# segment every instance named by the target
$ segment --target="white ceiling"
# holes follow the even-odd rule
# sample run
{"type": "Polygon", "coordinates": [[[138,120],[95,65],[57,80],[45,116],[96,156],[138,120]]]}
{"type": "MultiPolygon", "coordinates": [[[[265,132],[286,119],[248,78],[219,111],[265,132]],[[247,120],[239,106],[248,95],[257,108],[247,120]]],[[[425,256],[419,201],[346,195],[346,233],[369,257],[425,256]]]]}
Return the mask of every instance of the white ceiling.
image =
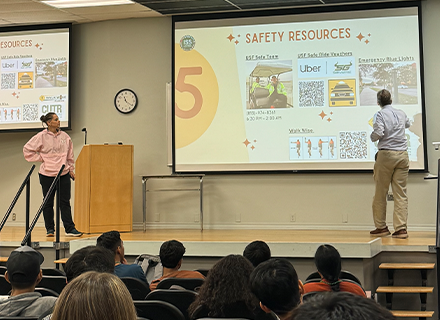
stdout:
{"type": "Polygon", "coordinates": [[[37,0],[0,0],[0,26],[28,25],[32,24],[55,23],[63,23],[67,22],[76,23],[84,23],[107,20],[146,17],[155,17],[162,16],[161,14],[137,3],[126,5],[91,7],[64,9],[58,9],[45,4],[37,0]]]}

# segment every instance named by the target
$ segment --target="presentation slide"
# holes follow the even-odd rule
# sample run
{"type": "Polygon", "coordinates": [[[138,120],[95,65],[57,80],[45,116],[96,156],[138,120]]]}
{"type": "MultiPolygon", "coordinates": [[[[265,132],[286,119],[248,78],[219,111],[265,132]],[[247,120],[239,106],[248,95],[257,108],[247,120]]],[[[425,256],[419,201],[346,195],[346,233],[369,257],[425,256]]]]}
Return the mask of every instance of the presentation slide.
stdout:
{"type": "Polygon", "coordinates": [[[380,110],[375,96],[380,89],[391,91],[394,107],[404,111],[412,123],[406,134],[411,169],[425,170],[422,89],[418,7],[388,9],[243,18],[190,21],[175,21],[174,138],[175,172],[335,170],[372,170],[378,145],[370,140],[375,112],[380,110]]]}
{"type": "Polygon", "coordinates": [[[54,111],[60,118],[62,128],[67,128],[69,124],[69,80],[69,40],[70,28],[67,24],[63,27],[49,28],[43,28],[36,26],[34,30],[19,30],[13,31],[9,28],[0,29],[0,130],[26,130],[43,128],[40,119],[41,115],[54,111]]]}

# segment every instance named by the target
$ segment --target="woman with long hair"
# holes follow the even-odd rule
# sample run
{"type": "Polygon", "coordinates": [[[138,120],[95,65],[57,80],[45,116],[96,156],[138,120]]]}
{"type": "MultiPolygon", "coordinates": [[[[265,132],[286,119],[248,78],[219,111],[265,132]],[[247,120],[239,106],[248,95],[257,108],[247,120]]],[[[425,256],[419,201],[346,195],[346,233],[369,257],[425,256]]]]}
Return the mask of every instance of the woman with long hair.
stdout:
{"type": "Polygon", "coordinates": [[[108,273],[102,273],[91,271],[83,274],[68,283],[61,293],[55,305],[51,320],[133,320],[137,320],[136,311],[130,293],[123,282],[115,275],[108,273]]]}
{"type": "Polygon", "coordinates": [[[321,277],[320,282],[309,282],[304,284],[304,289],[305,293],[313,292],[330,291],[337,292],[344,291],[366,297],[365,293],[361,286],[353,282],[340,279],[341,267],[341,257],[336,248],[329,244],[325,244],[318,247],[318,248],[315,254],[315,264],[321,277]]]}
{"type": "Polygon", "coordinates": [[[191,318],[194,319],[206,317],[221,318],[235,318],[258,319],[265,318],[265,313],[259,308],[259,302],[250,290],[250,275],[254,269],[252,265],[245,257],[238,255],[228,255],[217,262],[210,270],[206,278],[204,283],[201,287],[195,300],[190,306],[188,310],[191,318]]]}

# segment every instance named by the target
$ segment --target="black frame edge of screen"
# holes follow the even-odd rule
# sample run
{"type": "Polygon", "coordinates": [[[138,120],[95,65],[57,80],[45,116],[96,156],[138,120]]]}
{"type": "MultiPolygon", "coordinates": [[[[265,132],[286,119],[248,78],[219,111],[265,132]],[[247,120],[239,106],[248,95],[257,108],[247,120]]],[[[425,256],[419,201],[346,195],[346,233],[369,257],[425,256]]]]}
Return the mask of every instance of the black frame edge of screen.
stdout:
{"type": "Polygon", "coordinates": [[[268,10],[257,10],[241,12],[231,12],[202,14],[182,15],[172,16],[172,119],[172,173],[180,175],[191,174],[227,175],[248,174],[286,174],[335,173],[339,174],[366,173],[373,174],[373,169],[362,169],[312,170],[261,170],[229,171],[225,170],[217,171],[211,171],[207,170],[199,171],[176,171],[175,146],[175,75],[175,25],[179,22],[239,18],[287,15],[293,15],[313,13],[345,12],[354,11],[364,11],[382,9],[391,9],[417,7],[418,11],[419,45],[420,61],[421,95],[422,121],[422,126],[424,161],[424,169],[410,169],[409,173],[428,173],[428,162],[426,134],[426,121],[424,79],[423,41],[422,22],[422,10],[420,1],[397,1],[395,2],[364,4],[328,5],[320,5],[308,7],[292,8],[268,10]]]}
{"type": "MultiPolygon", "coordinates": [[[[67,127],[61,127],[61,129],[69,131],[72,130],[71,125],[71,103],[70,99],[71,69],[72,71],[71,64],[72,42],[72,23],[56,23],[52,24],[46,24],[24,25],[0,27],[0,33],[26,31],[50,30],[55,29],[69,29],[69,44],[68,59],[69,63],[68,68],[68,84],[69,82],[68,91],[68,104],[69,108],[68,113],[68,123],[67,127]]],[[[11,129],[0,129],[0,134],[5,133],[30,132],[36,132],[44,129],[44,127],[38,128],[33,128],[11,129]]]]}

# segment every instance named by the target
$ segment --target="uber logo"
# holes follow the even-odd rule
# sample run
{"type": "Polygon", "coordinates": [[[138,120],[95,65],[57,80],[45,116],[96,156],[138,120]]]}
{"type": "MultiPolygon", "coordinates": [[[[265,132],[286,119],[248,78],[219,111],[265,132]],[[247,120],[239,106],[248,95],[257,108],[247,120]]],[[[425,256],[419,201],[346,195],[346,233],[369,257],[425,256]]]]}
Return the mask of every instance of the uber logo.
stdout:
{"type": "Polygon", "coordinates": [[[300,72],[303,73],[309,73],[313,72],[315,73],[320,72],[321,66],[316,66],[303,65],[305,66],[300,65],[300,72]]]}
{"type": "Polygon", "coordinates": [[[307,59],[298,59],[298,77],[301,78],[316,78],[325,77],[327,73],[327,63],[326,59],[320,58],[311,58],[307,59]]]}

